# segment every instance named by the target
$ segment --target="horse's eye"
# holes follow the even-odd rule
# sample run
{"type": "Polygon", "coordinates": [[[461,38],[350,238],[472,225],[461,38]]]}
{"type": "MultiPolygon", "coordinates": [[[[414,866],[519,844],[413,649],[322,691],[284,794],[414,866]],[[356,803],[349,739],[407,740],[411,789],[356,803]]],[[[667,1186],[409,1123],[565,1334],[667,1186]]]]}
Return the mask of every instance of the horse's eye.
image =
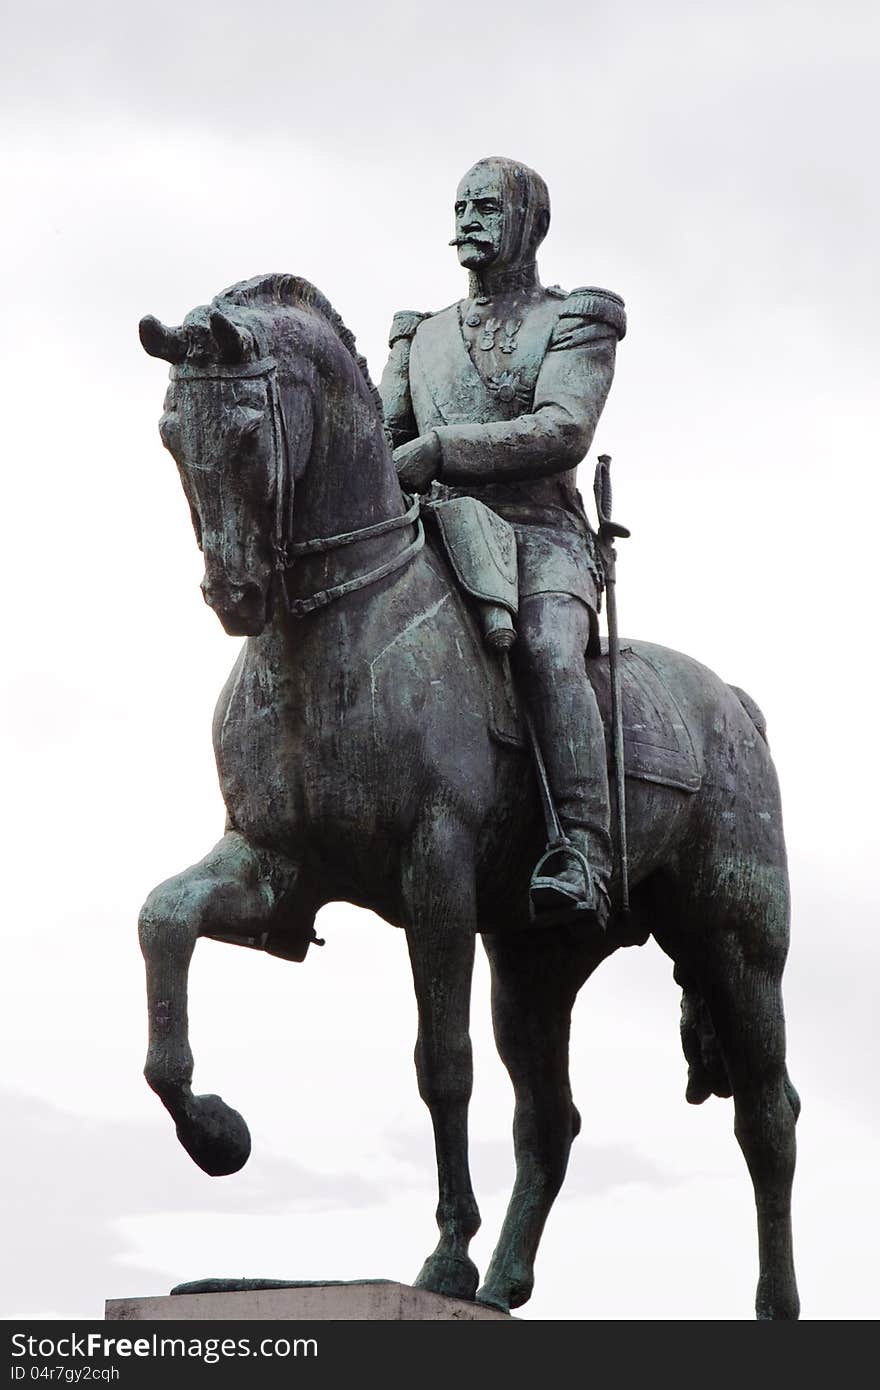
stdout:
{"type": "Polygon", "coordinates": [[[246,447],[252,445],[258,433],[263,417],[263,411],[239,405],[230,413],[230,430],[241,446],[246,447]]]}

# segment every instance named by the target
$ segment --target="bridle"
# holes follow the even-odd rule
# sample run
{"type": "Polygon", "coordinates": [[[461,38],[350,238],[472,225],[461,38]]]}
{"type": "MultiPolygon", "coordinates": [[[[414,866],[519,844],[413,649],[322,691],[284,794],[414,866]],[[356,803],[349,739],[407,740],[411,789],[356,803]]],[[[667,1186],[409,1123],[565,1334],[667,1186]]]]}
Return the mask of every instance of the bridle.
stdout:
{"type": "Polygon", "coordinates": [[[273,569],[287,612],[292,616],[304,616],[350,593],[369,587],[408,564],[424,546],[425,538],[418,495],[407,499],[409,504],[405,513],[353,531],[294,543],[288,539],[293,514],[294,483],[287,465],[289,441],[277,383],[277,360],[268,356],[249,364],[232,366],[213,364],[203,368],[184,363],[171,367],[171,380],[232,380],[265,379],[267,387],[267,397],[272,414],[275,487],[272,546],[273,569]],[[301,556],[326,553],[392,532],[413,523],[417,534],[411,543],[390,560],[374,569],[303,598],[290,600],[287,588],[287,574],[301,556]]]}

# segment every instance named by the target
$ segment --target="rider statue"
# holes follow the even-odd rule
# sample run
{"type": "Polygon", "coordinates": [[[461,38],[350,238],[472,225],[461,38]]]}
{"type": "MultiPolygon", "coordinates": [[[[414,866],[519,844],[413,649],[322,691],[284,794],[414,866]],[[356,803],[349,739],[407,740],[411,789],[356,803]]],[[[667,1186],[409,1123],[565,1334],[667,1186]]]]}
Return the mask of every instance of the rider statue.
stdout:
{"type": "Polygon", "coordinates": [[[612,382],[617,341],[625,335],[624,302],[613,292],[589,287],[571,291],[541,286],[535,256],[550,223],[549,196],[543,179],[528,167],[504,157],[481,159],[461,180],[455,202],[455,239],[459,261],[469,274],[469,297],[437,313],[400,312],[392,322],[389,357],[380,388],[401,485],[409,492],[475,497],[514,526],[518,548],[519,611],[512,659],[517,680],[530,709],[557,812],[569,846],[553,859],[553,870],[533,876],[531,894],[534,918],[573,916],[605,926],[611,865],[608,779],[603,726],[585,665],[586,649],[597,650],[597,611],[602,580],[595,539],[576,486],[576,468],[588,450],[612,382]]]}

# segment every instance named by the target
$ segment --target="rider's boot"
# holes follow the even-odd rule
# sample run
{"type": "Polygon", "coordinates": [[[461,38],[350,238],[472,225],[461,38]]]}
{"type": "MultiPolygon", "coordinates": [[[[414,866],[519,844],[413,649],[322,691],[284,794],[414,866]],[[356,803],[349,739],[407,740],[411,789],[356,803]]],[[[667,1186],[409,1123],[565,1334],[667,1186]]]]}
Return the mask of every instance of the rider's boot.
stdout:
{"type": "Polygon", "coordinates": [[[514,650],[517,672],[530,709],[555,808],[565,838],[550,843],[536,867],[530,889],[530,914],[535,926],[569,920],[588,928],[604,928],[609,914],[608,887],[612,865],[608,776],[603,723],[583,658],[589,635],[589,609],[575,597],[550,592],[530,597],[521,607],[519,624],[520,640],[514,650]]]}
{"type": "Polygon", "coordinates": [[[571,922],[587,929],[606,930],[610,913],[609,884],[612,866],[609,793],[604,731],[595,696],[581,663],[580,670],[567,667],[558,673],[552,693],[535,712],[536,733],[543,752],[550,788],[564,837],[561,843],[550,843],[534,871],[530,887],[530,915],[535,925],[571,922]]]}
{"type": "Polygon", "coordinates": [[[532,919],[536,925],[553,925],[568,922],[590,928],[606,929],[610,914],[609,884],[611,865],[606,836],[570,824],[565,828],[565,840],[557,846],[549,846],[536,867],[530,885],[530,902],[532,919]]]}

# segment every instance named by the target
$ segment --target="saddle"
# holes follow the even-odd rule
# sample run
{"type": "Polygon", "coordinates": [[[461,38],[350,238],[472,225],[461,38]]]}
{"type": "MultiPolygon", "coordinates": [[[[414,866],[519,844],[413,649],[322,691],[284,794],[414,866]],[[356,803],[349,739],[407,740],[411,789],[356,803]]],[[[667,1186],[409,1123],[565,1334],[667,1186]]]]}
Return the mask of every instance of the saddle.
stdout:
{"type": "MultiPolygon", "coordinates": [[[[471,598],[483,640],[478,644],[490,695],[492,735],[498,742],[526,750],[527,742],[525,726],[508,662],[499,660],[515,642],[514,620],[518,609],[516,538],[512,527],[477,498],[464,497],[423,502],[423,510],[436,524],[436,531],[459,587],[471,598]]],[[[623,643],[620,650],[625,770],[626,776],[695,793],[701,786],[701,775],[687,725],[657,662],[652,660],[650,643],[623,643]]],[[[611,700],[607,640],[585,658],[587,673],[595,691],[605,730],[610,763],[611,700]]]]}
{"type": "MultiPolygon", "coordinates": [[[[658,663],[652,659],[652,643],[623,643],[620,653],[625,777],[658,784],[690,793],[699,791],[702,781],[700,766],[685,719],[658,663]]],[[[475,640],[474,649],[480,652],[489,696],[491,736],[499,743],[527,752],[529,746],[519,697],[506,660],[500,661],[475,640]]],[[[600,655],[586,658],[586,670],[595,692],[604,728],[610,776],[612,759],[610,676],[607,643],[603,638],[600,655]]]]}
{"type": "MultiPolygon", "coordinates": [[[[692,793],[700,789],[702,779],[693,743],[683,714],[663,675],[662,667],[652,654],[660,651],[649,643],[621,643],[620,662],[625,773],[627,777],[668,786],[692,793]]],[[[596,695],[605,730],[610,763],[611,699],[607,640],[602,639],[600,655],[586,659],[587,673],[596,695]]]]}

